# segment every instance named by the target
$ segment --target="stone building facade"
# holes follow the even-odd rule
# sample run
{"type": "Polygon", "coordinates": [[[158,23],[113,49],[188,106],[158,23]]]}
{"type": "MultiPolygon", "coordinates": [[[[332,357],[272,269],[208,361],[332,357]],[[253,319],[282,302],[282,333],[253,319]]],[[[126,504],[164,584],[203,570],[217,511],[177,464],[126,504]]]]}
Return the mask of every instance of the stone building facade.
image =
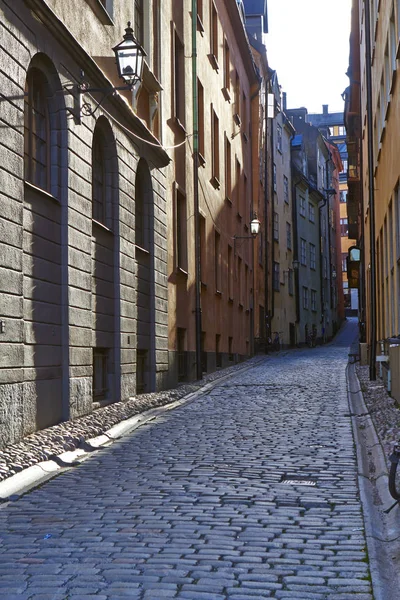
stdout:
{"type": "Polygon", "coordinates": [[[168,368],[166,178],[163,170],[170,160],[160,142],[157,99],[157,68],[159,64],[159,38],[149,36],[160,19],[157,2],[150,3],[134,25],[148,53],[141,91],[111,93],[112,86],[119,84],[112,48],[120,41],[132,13],[130,0],[81,0],[73,5],[59,0],[27,0],[19,3],[3,0],[0,5],[0,47],[2,70],[0,200],[0,306],[1,322],[0,349],[0,445],[11,443],[39,428],[90,412],[95,406],[134,395],[138,390],[153,390],[164,386],[168,368]],[[100,90],[78,93],[78,85],[84,81],[89,89],[100,90]]]}

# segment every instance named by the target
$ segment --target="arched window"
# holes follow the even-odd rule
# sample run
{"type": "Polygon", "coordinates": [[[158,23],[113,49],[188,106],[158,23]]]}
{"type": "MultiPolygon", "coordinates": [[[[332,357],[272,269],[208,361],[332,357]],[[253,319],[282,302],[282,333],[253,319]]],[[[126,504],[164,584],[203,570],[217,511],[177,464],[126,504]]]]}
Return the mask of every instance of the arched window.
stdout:
{"type": "Polygon", "coordinates": [[[100,117],[97,121],[93,137],[92,150],[92,216],[93,220],[105,226],[111,230],[113,229],[115,216],[114,212],[115,206],[117,185],[117,169],[115,140],[109,123],[105,117],[100,117]]]}
{"type": "Polygon", "coordinates": [[[48,98],[48,82],[43,72],[33,66],[28,72],[26,83],[25,98],[25,151],[24,155],[25,161],[25,179],[31,183],[47,191],[50,191],[50,128],[48,98]]]}
{"type": "Polygon", "coordinates": [[[102,224],[106,225],[106,190],[107,186],[106,175],[105,148],[105,142],[104,137],[100,129],[96,129],[93,141],[92,158],[92,218],[102,224]]]}

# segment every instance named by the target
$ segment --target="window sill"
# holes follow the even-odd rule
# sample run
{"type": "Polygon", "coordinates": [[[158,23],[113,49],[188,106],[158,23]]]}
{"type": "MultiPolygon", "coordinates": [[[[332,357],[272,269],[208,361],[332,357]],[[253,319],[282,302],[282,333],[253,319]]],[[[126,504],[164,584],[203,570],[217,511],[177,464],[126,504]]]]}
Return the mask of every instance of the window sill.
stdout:
{"type": "Polygon", "coordinates": [[[205,30],[204,27],[201,17],[197,14],[197,30],[203,35],[205,30]]]}
{"type": "Polygon", "coordinates": [[[186,137],[187,133],[186,129],[184,125],[180,120],[179,117],[175,116],[173,119],[173,121],[176,127],[183,132],[186,137]]]}
{"type": "Polygon", "coordinates": [[[209,53],[208,57],[212,66],[214,70],[218,72],[219,70],[219,66],[217,58],[213,53],[209,53]]]}
{"type": "Polygon", "coordinates": [[[113,231],[108,227],[99,221],[95,219],[92,218],[92,225],[93,225],[99,229],[100,229],[112,235],[113,235],[113,231]]]}
{"type": "Polygon", "coordinates": [[[236,125],[240,127],[241,123],[241,121],[240,117],[238,113],[236,113],[233,115],[233,119],[236,125]]]}
{"type": "Polygon", "coordinates": [[[176,274],[182,277],[187,279],[188,278],[188,274],[187,270],[186,270],[181,267],[177,266],[176,269],[176,274]]]}
{"type": "Polygon", "coordinates": [[[225,85],[222,89],[222,93],[226,101],[231,102],[231,95],[229,90],[225,85]]]}
{"type": "Polygon", "coordinates": [[[216,189],[220,189],[220,182],[218,178],[214,175],[211,179],[210,181],[214,188],[216,189]]]}
{"type": "Polygon", "coordinates": [[[33,184],[27,180],[24,180],[24,182],[25,188],[29,189],[34,192],[60,205],[61,205],[61,203],[59,199],[53,195],[42,188],[39,187],[33,184]]]}
{"type": "Polygon", "coordinates": [[[93,12],[95,12],[101,23],[105,25],[110,25],[114,26],[114,22],[112,16],[100,1],[101,0],[89,0],[89,4],[91,5],[93,12]]]}
{"type": "Polygon", "coordinates": [[[138,251],[143,254],[150,255],[150,251],[141,246],[135,244],[135,250],[138,251]]]}

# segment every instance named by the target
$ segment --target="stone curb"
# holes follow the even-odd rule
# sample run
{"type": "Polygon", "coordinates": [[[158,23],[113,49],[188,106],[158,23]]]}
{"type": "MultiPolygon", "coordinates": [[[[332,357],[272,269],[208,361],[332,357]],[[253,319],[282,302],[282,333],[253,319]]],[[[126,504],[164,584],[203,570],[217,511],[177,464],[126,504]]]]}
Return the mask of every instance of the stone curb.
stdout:
{"type": "MultiPolygon", "coordinates": [[[[55,460],[42,461],[0,482],[0,504],[17,499],[22,495],[41,485],[56,475],[63,469],[75,467],[72,463],[78,461],[83,462],[93,453],[80,449],[61,453],[56,457],[66,465],[61,467],[55,460]]],[[[206,384],[197,390],[188,394],[182,398],[163,406],[157,407],[131,417],[116,424],[102,434],[93,438],[84,441],[99,450],[108,446],[120,438],[127,435],[143,425],[153,420],[169,411],[194,401],[224,381],[235,376],[233,371],[206,384]]],[[[249,365],[240,369],[241,374],[252,368],[265,359],[263,356],[259,361],[254,361],[249,365]]]]}
{"type": "Polygon", "coordinates": [[[400,508],[396,507],[388,515],[384,511],[395,503],[388,490],[388,474],[385,456],[371,417],[365,404],[359,381],[355,369],[355,363],[349,363],[347,369],[348,399],[356,448],[358,471],[358,482],[363,510],[371,576],[375,600],[398,600],[400,585],[400,572],[393,559],[400,559],[400,508]]]}

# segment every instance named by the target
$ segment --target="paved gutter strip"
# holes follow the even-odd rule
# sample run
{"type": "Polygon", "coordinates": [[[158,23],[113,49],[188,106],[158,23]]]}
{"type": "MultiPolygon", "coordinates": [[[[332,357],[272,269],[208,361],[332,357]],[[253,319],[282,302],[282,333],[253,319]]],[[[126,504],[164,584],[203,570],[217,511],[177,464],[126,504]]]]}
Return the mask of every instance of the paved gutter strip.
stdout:
{"type": "Polygon", "coordinates": [[[388,475],[386,459],[372,419],[365,404],[354,363],[349,363],[347,370],[348,380],[348,396],[356,448],[359,473],[358,478],[361,498],[364,514],[370,568],[375,600],[399,600],[400,586],[400,573],[397,565],[400,558],[400,512],[398,507],[387,514],[383,512],[392,506],[394,502],[388,491],[388,475]]]}

